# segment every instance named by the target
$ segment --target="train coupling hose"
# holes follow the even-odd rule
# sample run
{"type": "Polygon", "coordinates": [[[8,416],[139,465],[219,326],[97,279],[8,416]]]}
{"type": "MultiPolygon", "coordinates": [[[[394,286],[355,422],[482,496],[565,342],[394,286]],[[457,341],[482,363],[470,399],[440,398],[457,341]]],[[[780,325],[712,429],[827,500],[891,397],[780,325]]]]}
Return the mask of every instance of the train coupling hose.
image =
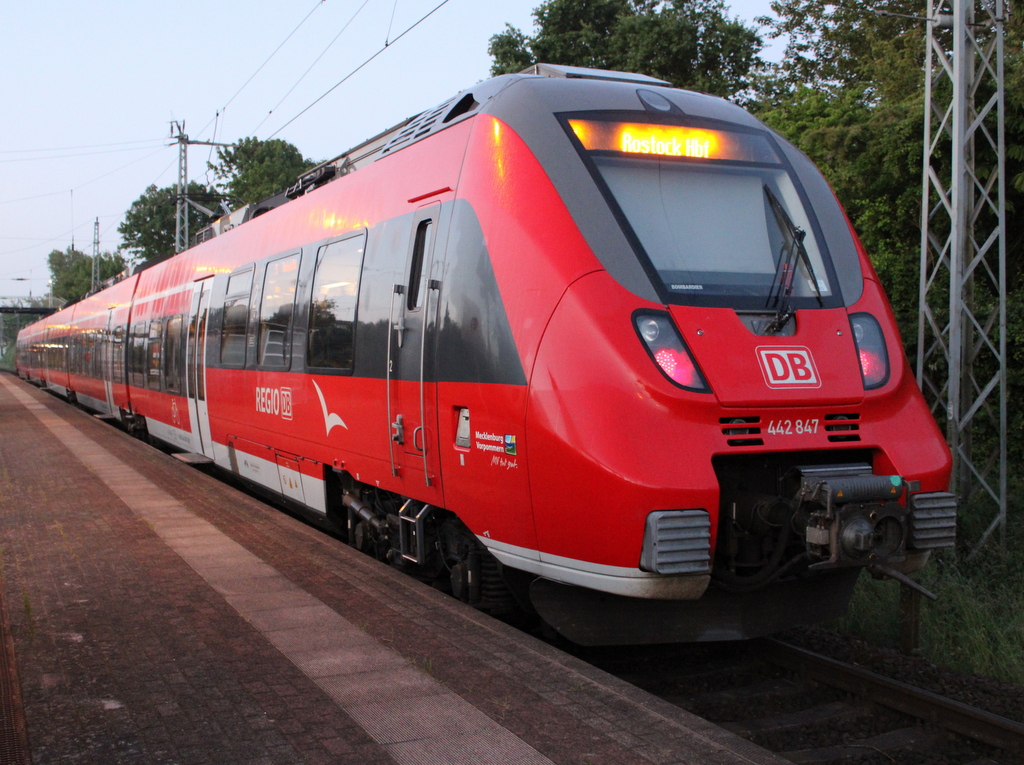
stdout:
{"type": "Polygon", "coordinates": [[[938,601],[938,596],[933,593],[919,583],[915,581],[908,576],[888,566],[879,563],[869,564],[867,568],[870,573],[877,578],[886,577],[892,578],[909,587],[917,591],[926,597],[933,601],[938,601]]]}
{"type": "Polygon", "coordinates": [[[384,522],[368,507],[353,495],[346,492],[342,498],[343,504],[356,514],[360,518],[369,524],[379,533],[384,527],[384,522]]]}

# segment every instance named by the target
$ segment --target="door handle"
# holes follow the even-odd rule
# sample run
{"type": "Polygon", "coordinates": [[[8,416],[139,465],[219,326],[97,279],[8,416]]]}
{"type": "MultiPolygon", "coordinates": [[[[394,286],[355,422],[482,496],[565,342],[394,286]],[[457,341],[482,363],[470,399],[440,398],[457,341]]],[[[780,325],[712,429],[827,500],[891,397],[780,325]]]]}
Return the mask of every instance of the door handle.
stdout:
{"type": "Polygon", "coordinates": [[[402,414],[398,414],[395,422],[391,423],[392,433],[391,440],[399,444],[404,444],[404,419],[402,414]]]}

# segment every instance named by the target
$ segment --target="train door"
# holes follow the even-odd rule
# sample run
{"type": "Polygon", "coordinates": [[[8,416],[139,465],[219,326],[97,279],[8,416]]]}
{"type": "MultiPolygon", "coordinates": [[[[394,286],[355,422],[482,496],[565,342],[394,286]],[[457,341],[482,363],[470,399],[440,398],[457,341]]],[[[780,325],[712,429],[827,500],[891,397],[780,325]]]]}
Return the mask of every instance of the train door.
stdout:
{"type": "Polygon", "coordinates": [[[208,278],[195,282],[189,317],[186,368],[186,395],[188,400],[189,416],[193,452],[214,458],[206,396],[206,354],[207,332],[211,290],[214,278],[208,278]]]}
{"type": "Polygon", "coordinates": [[[114,337],[115,323],[113,315],[113,309],[108,309],[108,314],[106,324],[102,334],[100,361],[100,376],[104,383],[105,395],[108,414],[115,414],[117,410],[114,398],[113,386],[114,356],[116,350],[114,344],[114,337]]]}
{"type": "MultiPolygon", "coordinates": [[[[391,331],[389,335],[387,379],[391,459],[393,473],[403,478],[407,493],[426,499],[433,493],[439,493],[439,474],[440,466],[437,438],[436,384],[433,373],[432,352],[435,333],[431,331],[432,322],[436,323],[440,283],[432,277],[435,253],[444,251],[434,246],[440,229],[441,204],[432,204],[421,208],[414,216],[403,284],[394,284],[391,307],[391,331]]],[[[433,501],[441,502],[439,495],[433,501]]]]}

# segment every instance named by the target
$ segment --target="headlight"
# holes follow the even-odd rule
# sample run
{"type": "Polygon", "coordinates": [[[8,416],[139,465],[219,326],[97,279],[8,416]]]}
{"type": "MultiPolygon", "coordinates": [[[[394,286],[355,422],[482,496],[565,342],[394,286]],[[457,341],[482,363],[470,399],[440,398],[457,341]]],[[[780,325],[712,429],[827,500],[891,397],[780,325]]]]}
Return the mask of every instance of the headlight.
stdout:
{"type": "Polygon", "coordinates": [[[675,384],[685,389],[697,392],[711,392],[693,358],[668,315],[651,313],[639,313],[634,316],[635,327],[648,352],[664,375],[675,384]]]}

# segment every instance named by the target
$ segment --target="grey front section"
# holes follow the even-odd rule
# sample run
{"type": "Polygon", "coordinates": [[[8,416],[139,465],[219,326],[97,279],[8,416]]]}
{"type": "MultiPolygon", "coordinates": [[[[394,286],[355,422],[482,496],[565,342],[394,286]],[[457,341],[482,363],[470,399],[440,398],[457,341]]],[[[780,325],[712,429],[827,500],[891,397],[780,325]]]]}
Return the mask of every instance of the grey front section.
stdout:
{"type": "Polygon", "coordinates": [[[455,204],[447,249],[438,317],[437,344],[437,380],[449,382],[474,382],[495,384],[526,385],[526,378],[496,280],[480,223],[475,212],[466,200],[458,200],[455,204]]]}
{"type": "MultiPolygon", "coordinates": [[[[442,382],[468,382],[525,385],[526,380],[477,216],[468,202],[460,200],[445,204],[434,252],[434,268],[429,276],[440,281],[437,310],[430,309],[424,374],[426,380],[442,382]]],[[[412,215],[381,222],[369,230],[360,290],[356,336],[355,376],[383,378],[385,374],[393,285],[404,280],[405,255],[412,231],[412,215]]],[[[419,357],[420,333],[408,332],[403,340],[410,356],[419,357]]],[[[419,370],[396,364],[392,372],[394,379],[416,380],[419,370]]]]}
{"type": "Polygon", "coordinates": [[[602,194],[556,115],[580,112],[633,112],[638,120],[654,110],[639,95],[644,91],[655,91],[674,105],[672,115],[719,121],[764,131],[777,141],[808,196],[815,216],[824,234],[845,306],[854,304],[862,295],[863,281],[857,250],[849,225],[826,180],[807,157],[740,107],[717,97],[654,85],[594,80],[522,76],[489,99],[480,109],[510,125],[539,159],[596,256],[614,279],[639,298],[661,303],[661,298],[602,194]]]}

